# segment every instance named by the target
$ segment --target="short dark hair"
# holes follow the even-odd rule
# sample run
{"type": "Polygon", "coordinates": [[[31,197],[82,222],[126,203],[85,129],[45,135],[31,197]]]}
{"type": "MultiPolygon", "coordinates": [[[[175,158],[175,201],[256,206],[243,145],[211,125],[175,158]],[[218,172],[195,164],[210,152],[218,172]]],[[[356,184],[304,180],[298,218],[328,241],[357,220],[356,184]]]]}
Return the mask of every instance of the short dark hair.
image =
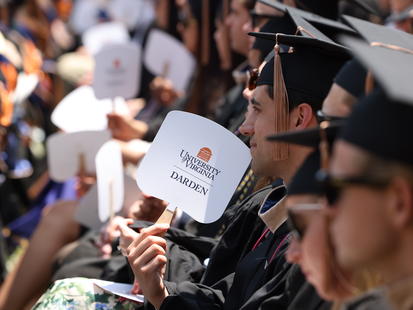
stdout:
{"type": "MultiPolygon", "coordinates": [[[[322,108],[323,100],[318,100],[312,96],[309,96],[301,92],[294,91],[290,90],[286,90],[288,91],[289,107],[289,111],[291,111],[298,106],[303,103],[305,103],[309,104],[312,108],[313,112],[315,113],[322,108]]],[[[273,86],[267,85],[266,84],[268,94],[271,99],[274,99],[274,90],[273,86]]]]}

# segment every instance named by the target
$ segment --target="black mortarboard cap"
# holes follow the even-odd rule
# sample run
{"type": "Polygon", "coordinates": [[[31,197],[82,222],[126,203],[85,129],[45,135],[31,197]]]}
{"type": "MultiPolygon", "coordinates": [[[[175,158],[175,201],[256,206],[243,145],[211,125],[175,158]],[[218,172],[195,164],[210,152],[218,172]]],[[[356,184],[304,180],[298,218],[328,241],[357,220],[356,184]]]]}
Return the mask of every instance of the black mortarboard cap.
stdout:
{"type": "MultiPolygon", "coordinates": [[[[346,25],[340,22],[335,20],[337,16],[331,16],[325,17],[321,16],[321,15],[317,9],[317,7],[311,12],[289,6],[282,3],[276,0],[258,0],[258,1],[274,8],[283,12],[287,12],[287,9],[299,15],[308,21],[322,27],[328,28],[335,32],[356,33],[353,29],[346,25]]],[[[323,7],[318,7],[321,9],[323,7]]],[[[328,4],[328,1],[325,3],[328,4]]]]}
{"type": "MultiPolygon", "coordinates": [[[[296,34],[300,33],[303,36],[311,38],[315,38],[322,41],[334,44],[335,42],[328,37],[323,33],[307,21],[301,16],[292,10],[288,9],[287,8],[287,12],[290,17],[296,26],[296,34]]],[[[290,33],[286,33],[284,34],[288,34],[290,33]]]]}
{"type": "Polygon", "coordinates": [[[373,46],[359,40],[352,38],[346,37],[341,40],[350,47],[353,53],[356,57],[363,65],[367,69],[372,72],[374,78],[392,99],[407,102],[413,102],[412,94],[413,94],[412,88],[413,66],[413,50],[405,47],[413,45],[413,35],[405,34],[409,36],[410,42],[406,40],[407,37],[403,36],[403,40],[398,41],[393,37],[391,45],[381,41],[373,42],[373,46]]]}
{"type": "MultiPolygon", "coordinates": [[[[279,33],[290,34],[294,34],[296,31],[296,26],[290,16],[285,14],[282,16],[277,16],[271,17],[267,23],[263,25],[259,32],[279,33]]],[[[257,37],[254,43],[252,48],[255,49],[260,50],[262,55],[265,57],[267,55],[272,51],[274,47],[274,43],[272,41],[257,37]]]]}
{"type": "Polygon", "coordinates": [[[355,107],[341,133],[340,138],[360,148],[384,159],[398,162],[410,165],[413,165],[413,145],[411,142],[411,127],[413,116],[413,98],[408,102],[404,102],[391,99],[381,90],[377,89],[358,103],[355,107]]]}
{"type": "Polygon", "coordinates": [[[319,151],[315,151],[306,158],[293,177],[290,183],[287,187],[287,195],[297,195],[308,194],[323,195],[323,190],[322,185],[316,180],[315,175],[319,171],[320,167],[320,155],[319,151]]]}
{"type": "Polygon", "coordinates": [[[378,17],[381,19],[383,17],[383,13],[382,13],[378,4],[377,1],[373,0],[374,1],[358,0],[348,0],[348,2],[352,3],[356,6],[360,8],[370,15],[378,17]]]}
{"type": "Polygon", "coordinates": [[[322,132],[321,131],[323,130],[326,136],[329,145],[332,145],[339,131],[344,124],[345,120],[336,120],[338,121],[323,122],[323,128],[317,127],[301,130],[297,130],[285,132],[274,135],[267,137],[267,140],[272,141],[277,141],[304,146],[311,147],[317,147],[320,145],[322,132]]]}
{"type": "Polygon", "coordinates": [[[349,16],[343,16],[343,20],[345,21],[359,33],[368,43],[379,42],[394,45],[413,50],[413,44],[412,35],[408,33],[392,28],[381,25],[376,24],[353,17],[349,16]]]}
{"type": "Polygon", "coordinates": [[[409,143],[411,134],[411,122],[413,118],[413,93],[411,85],[411,81],[413,74],[413,36],[409,34],[376,25],[367,24],[357,21],[357,28],[371,44],[352,38],[345,37],[341,40],[350,47],[356,57],[366,68],[372,72],[380,87],[358,104],[344,127],[342,135],[343,139],[383,158],[413,165],[413,145],[409,143]]]}
{"type": "Polygon", "coordinates": [[[366,77],[367,73],[365,68],[356,59],[352,59],[345,64],[336,75],[334,82],[348,92],[353,96],[357,98],[364,94],[366,77]]]}
{"type": "Polygon", "coordinates": [[[410,6],[400,12],[395,12],[390,15],[386,20],[386,22],[400,22],[405,20],[409,18],[413,18],[413,5],[410,6]]]}
{"type": "MultiPolygon", "coordinates": [[[[348,50],[341,45],[307,37],[290,35],[267,33],[250,33],[251,35],[276,41],[280,44],[288,45],[293,47],[293,53],[281,53],[280,55],[283,72],[282,72],[290,103],[295,104],[294,97],[302,101],[297,103],[305,102],[312,103],[322,103],[329,90],[336,74],[343,64],[350,56],[348,50]]],[[[273,86],[274,82],[274,57],[263,68],[257,80],[257,86],[262,85],[268,85],[273,86]]]]}

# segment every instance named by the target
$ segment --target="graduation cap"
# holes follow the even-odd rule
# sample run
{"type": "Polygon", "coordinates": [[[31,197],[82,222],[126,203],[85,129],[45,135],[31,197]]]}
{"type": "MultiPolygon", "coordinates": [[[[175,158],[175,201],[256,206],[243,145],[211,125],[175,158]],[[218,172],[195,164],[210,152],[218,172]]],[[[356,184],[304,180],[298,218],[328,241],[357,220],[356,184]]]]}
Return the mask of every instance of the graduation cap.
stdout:
{"type": "Polygon", "coordinates": [[[375,154],[387,159],[413,164],[413,150],[410,142],[411,122],[413,115],[413,93],[411,87],[411,78],[413,74],[413,67],[409,64],[413,63],[413,50],[408,48],[413,45],[413,36],[401,32],[402,36],[389,38],[389,29],[384,28],[383,32],[374,34],[379,41],[382,33],[383,40],[369,44],[350,38],[343,38],[343,42],[349,46],[359,61],[372,72],[380,87],[369,96],[362,100],[356,107],[343,131],[342,138],[375,154]],[[391,44],[386,43],[386,39],[391,39],[391,44]]]}
{"type": "Polygon", "coordinates": [[[340,70],[336,76],[334,82],[345,90],[353,96],[357,98],[364,94],[366,78],[367,76],[367,72],[365,68],[356,59],[352,59],[347,62],[340,70]]]}
{"type": "Polygon", "coordinates": [[[333,32],[356,33],[353,29],[342,23],[337,21],[329,18],[337,18],[333,17],[327,18],[316,14],[318,9],[314,9],[313,13],[300,9],[289,6],[275,0],[260,0],[258,1],[267,5],[283,12],[287,12],[287,9],[299,15],[308,21],[324,28],[324,27],[335,31],[333,32]]]}
{"type": "Polygon", "coordinates": [[[293,10],[292,11],[290,8],[286,10],[288,14],[296,25],[297,29],[295,34],[299,33],[303,36],[311,38],[315,38],[319,40],[333,44],[335,44],[335,42],[328,37],[303,18],[303,17],[293,10]]]}
{"type": "Polygon", "coordinates": [[[293,195],[310,194],[323,195],[323,188],[320,182],[317,181],[315,177],[316,173],[320,170],[320,158],[321,160],[320,152],[317,150],[312,153],[306,158],[293,177],[291,181],[287,187],[287,195],[293,195]]]}
{"type": "Polygon", "coordinates": [[[412,50],[413,50],[413,44],[412,35],[408,33],[392,28],[381,25],[376,24],[353,17],[349,16],[343,16],[343,20],[347,22],[351,26],[367,41],[371,44],[377,42],[379,42],[383,44],[394,45],[412,50]]]}
{"type": "MultiPolygon", "coordinates": [[[[260,29],[260,32],[275,33],[280,33],[293,35],[297,35],[299,34],[305,37],[312,38],[316,38],[323,41],[328,43],[335,44],[332,40],[323,33],[316,28],[295,12],[287,8],[287,13],[282,16],[275,16],[271,17],[269,21],[260,29]]],[[[263,55],[267,55],[271,51],[273,47],[273,43],[272,42],[261,37],[257,37],[253,47],[262,51],[263,55]]]]}
{"type": "MultiPolygon", "coordinates": [[[[297,29],[296,25],[293,21],[289,15],[285,14],[282,16],[272,16],[268,21],[268,22],[261,27],[260,32],[275,33],[294,34],[297,29]]],[[[264,57],[270,53],[273,49],[274,45],[272,41],[260,37],[256,37],[252,48],[259,50],[264,57]]]]}
{"type": "Polygon", "coordinates": [[[407,19],[412,18],[413,18],[413,5],[410,6],[400,12],[395,12],[391,14],[391,15],[387,17],[386,22],[387,23],[397,22],[401,22],[407,19]]]}
{"type": "Polygon", "coordinates": [[[383,14],[375,1],[355,0],[348,0],[348,2],[352,3],[356,6],[363,10],[371,16],[375,16],[381,19],[383,18],[383,14]]]}
{"type": "MultiPolygon", "coordinates": [[[[334,77],[343,64],[349,57],[347,49],[337,44],[315,38],[279,34],[261,33],[249,33],[252,35],[266,38],[276,42],[274,49],[275,55],[263,68],[257,80],[257,86],[262,85],[268,85],[273,87],[274,92],[273,97],[276,102],[275,117],[276,117],[275,132],[278,133],[286,131],[288,127],[288,115],[291,108],[305,102],[311,104],[314,109],[319,109],[329,90],[334,77]],[[279,44],[284,44],[292,47],[288,53],[279,53],[279,44]]],[[[288,144],[286,148],[279,145],[275,148],[274,160],[286,159],[288,156],[288,144]]]]}
{"type": "MultiPolygon", "coordinates": [[[[389,96],[379,89],[377,89],[358,103],[349,118],[341,133],[340,138],[369,152],[384,159],[398,162],[409,165],[413,165],[413,148],[410,142],[411,138],[411,121],[413,118],[413,95],[411,95],[410,101],[401,101],[389,96]]],[[[399,81],[395,79],[389,87],[395,86],[399,81]]]]}
{"type": "MultiPolygon", "coordinates": [[[[411,81],[413,74],[413,66],[409,65],[413,63],[413,35],[402,36],[401,40],[397,40],[395,37],[391,39],[391,44],[386,43],[386,40],[373,42],[369,44],[353,38],[346,37],[342,39],[342,42],[351,48],[352,52],[356,57],[373,75],[375,79],[392,99],[408,102],[412,100],[412,88],[411,81]],[[411,40],[406,40],[408,38],[411,40]]],[[[388,33],[383,32],[383,37],[387,39],[388,33]]]]}

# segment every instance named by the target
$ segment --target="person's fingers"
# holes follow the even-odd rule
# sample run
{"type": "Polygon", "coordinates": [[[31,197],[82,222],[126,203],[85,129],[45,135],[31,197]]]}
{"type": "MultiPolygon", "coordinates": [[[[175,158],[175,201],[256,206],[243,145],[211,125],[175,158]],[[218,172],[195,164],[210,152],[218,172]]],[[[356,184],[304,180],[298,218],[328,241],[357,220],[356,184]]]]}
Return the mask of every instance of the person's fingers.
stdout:
{"type": "Polygon", "coordinates": [[[140,287],[139,283],[136,278],[135,278],[132,289],[131,290],[131,294],[142,294],[142,291],[140,287]]]}
{"type": "Polygon", "coordinates": [[[157,265],[151,261],[154,261],[152,260],[158,261],[157,256],[165,256],[166,253],[164,248],[163,248],[157,244],[153,244],[148,248],[139,256],[138,257],[134,256],[128,255],[128,260],[131,265],[133,270],[139,274],[137,275],[144,275],[147,270],[150,269],[154,268],[153,264],[157,265]],[[152,267],[146,267],[149,263],[149,266],[152,262],[152,267]]]}
{"type": "Polygon", "coordinates": [[[142,272],[146,274],[153,274],[156,272],[161,272],[161,271],[166,264],[167,262],[167,257],[164,255],[160,255],[160,254],[154,257],[153,258],[153,259],[146,263],[146,265],[141,268],[142,272]]]}
{"type": "MultiPolygon", "coordinates": [[[[139,234],[135,231],[129,227],[128,228],[128,224],[124,223],[119,223],[118,226],[118,230],[120,231],[121,235],[120,237],[122,238],[125,237],[129,237],[136,238],[139,234]]],[[[132,222],[133,224],[133,221],[132,222]]]]}
{"type": "Polygon", "coordinates": [[[129,255],[129,256],[134,257],[138,257],[142,255],[149,248],[153,245],[157,245],[163,248],[164,249],[166,249],[166,240],[160,237],[156,236],[149,236],[143,240],[137,247],[130,248],[128,249],[129,255]]]}
{"type": "Polygon", "coordinates": [[[129,247],[129,249],[135,248],[136,247],[146,238],[150,236],[162,235],[169,229],[169,225],[167,224],[154,224],[154,225],[141,229],[141,230],[138,237],[133,241],[129,247]]]}
{"type": "Polygon", "coordinates": [[[129,252],[128,253],[128,248],[133,241],[133,240],[138,238],[139,234],[129,227],[123,223],[120,223],[118,227],[120,232],[120,236],[118,249],[122,252],[123,255],[127,255],[129,252]]]}

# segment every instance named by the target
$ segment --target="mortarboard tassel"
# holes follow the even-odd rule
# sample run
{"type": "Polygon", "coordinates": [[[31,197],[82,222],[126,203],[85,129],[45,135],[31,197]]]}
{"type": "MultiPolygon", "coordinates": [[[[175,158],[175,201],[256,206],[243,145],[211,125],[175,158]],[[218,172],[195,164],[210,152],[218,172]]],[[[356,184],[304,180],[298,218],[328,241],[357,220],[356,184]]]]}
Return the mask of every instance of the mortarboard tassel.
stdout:
{"type": "Polygon", "coordinates": [[[303,27],[302,26],[298,26],[296,31],[295,35],[297,35],[301,32],[302,32],[308,35],[308,36],[312,38],[317,39],[317,37],[309,31],[303,27]]]}
{"type": "Polygon", "coordinates": [[[368,69],[365,81],[365,85],[364,89],[365,91],[365,95],[366,95],[372,92],[374,88],[374,77],[371,71],[369,70],[368,69]]]}
{"type": "MultiPolygon", "coordinates": [[[[279,53],[280,51],[280,47],[277,39],[274,49],[274,78],[273,93],[275,108],[275,133],[279,133],[284,132],[288,130],[289,114],[289,103],[288,96],[283,75],[281,60],[279,53]]],[[[284,160],[288,159],[289,153],[289,147],[287,143],[282,142],[274,143],[273,155],[273,159],[276,161],[284,160]]]]}

